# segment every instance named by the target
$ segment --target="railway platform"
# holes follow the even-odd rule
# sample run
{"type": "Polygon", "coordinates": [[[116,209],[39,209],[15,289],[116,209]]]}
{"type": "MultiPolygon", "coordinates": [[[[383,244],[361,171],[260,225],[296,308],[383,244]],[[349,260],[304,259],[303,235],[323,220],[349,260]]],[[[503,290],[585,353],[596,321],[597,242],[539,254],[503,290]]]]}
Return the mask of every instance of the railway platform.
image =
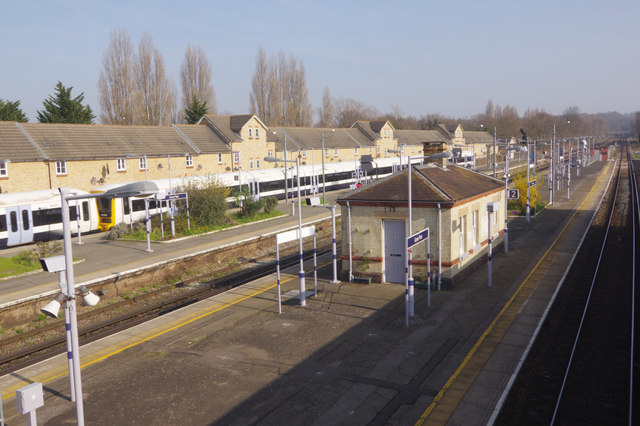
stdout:
{"type": "MultiPolygon", "coordinates": [[[[559,192],[553,205],[528,222],[518,217],[509,222],[509,253],[499,252],[493,256],[493,286],[488,289],[487,268],[481,267],[451,291],[432,292],[428,307],[426,289],[417,289],[415,314],[406,328],[404,322],[404,286],[392,284],[331,284],[330,258],[320,261],[317,298],[309,294],[306,307],[300,307],[295,293],[298,286],[297,268],[286,271],[282,279],[283,311],[278,315],[275,276],[269,276],[80,348],[86,424],[415,424],[489,424],[554,294],[567,270],[609,180],[614,163],[597,162],[583,169],[580,177],[571,176],[571,200],[559,192]]],[[[15,390],[32,382],[43,382],[46,404],[36,412],[40,424],[74,423],[76,416],[75,405],[70,401],[66,357],[61,356],[0,378],[6,422],[11,425],[26,424],[27,418],[16,415],[15,390]]],[[[95,274],[112,273],[114,266],[107,264],[95,271],[76,272],[77,283],[95,274]]],[[[134,265],[134,258],[119,253],[115,245],[110,262],[134,265]]],[[[305,214],[324,214],[326,209],[316,209],[305,214]]],[[[312,280],[307,275],[307,289],[312,289],[312,280]]],[[[176,246],[175,251],[190,249],[176,246]]]]}

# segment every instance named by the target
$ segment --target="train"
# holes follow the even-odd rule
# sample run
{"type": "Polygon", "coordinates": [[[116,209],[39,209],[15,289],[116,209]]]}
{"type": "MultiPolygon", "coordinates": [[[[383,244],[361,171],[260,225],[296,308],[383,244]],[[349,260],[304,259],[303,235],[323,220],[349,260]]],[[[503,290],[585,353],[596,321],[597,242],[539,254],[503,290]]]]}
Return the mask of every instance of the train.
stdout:
{"type": "MultiPolygon", "coordinates": [[[[0,194],[0,248],[62,238],[62,221],[60,192],[56,189],[0,194]]],[[[285,185],[285,170],[281,167],[267,169],[239,171],[212,175],[176,177],[151,181],[158,185],[159,193],[155,198],[147,199],[151,215],[167,212],[170,207],[164,200],[169,193],[178,193],[191,186],[201,187],[212,182],[230,188],[229,204],[233,204],[247,194],[255,199],[268,196],[285,199],[285,186],[291,198],[297,195],[296,166],[286,169],[287,181],[285,185]]],[[[107,231],[117,224],[136,222],[145,218],[145,199],[123,198],[108,199],[98,195],[126,183],[101,185],[88,191],[72,189],[71,193],[93,197],[84,200],[70,201],[71,230],[72,234],[100,231],[107,231]]],[[[388,176],[402,167],[402,160],[396,157],[372,159],[369,167],[363,167],[359,161],[329,162],[324,165],[324,191],[331,191],[348,188],[355,188],[357,184],[388,176]]],[[[313,195],[322,191],[322,165],[300,165],[300,189],[303,196],[313,195]]]]}

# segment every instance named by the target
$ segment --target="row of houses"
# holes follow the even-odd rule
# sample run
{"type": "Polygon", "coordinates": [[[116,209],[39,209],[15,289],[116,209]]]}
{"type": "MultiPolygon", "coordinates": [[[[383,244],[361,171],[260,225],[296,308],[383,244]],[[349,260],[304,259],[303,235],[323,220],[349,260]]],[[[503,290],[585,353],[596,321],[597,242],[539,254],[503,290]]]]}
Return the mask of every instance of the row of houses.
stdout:
{"type": "Polygon", "coordinates": [[[89,191],[97,186],[151,179],[164,179],[168,177],[197,176],[276,167],[273,163],[266,163],[263,159],[267,156],[282,158],[286,155],[300,155],[302,164],[319,164],[323,162],[356,161],[364,154],[374,158],[421,155],[425,144],[444,145],[449,149],[456,147],[473,151],[477,158],[484,157],[493,140],[487,132],[466,131],[459,125],[452,127],[441,125],[429,130],[396,130],[389,121],[358,121],[348,128],[320,128],[268,127],[255,115],[243,115],[206,115],[195,125],[147,126],[57,124],[0,122],[0,193],[47,189],[67,186],[89,191]]]}

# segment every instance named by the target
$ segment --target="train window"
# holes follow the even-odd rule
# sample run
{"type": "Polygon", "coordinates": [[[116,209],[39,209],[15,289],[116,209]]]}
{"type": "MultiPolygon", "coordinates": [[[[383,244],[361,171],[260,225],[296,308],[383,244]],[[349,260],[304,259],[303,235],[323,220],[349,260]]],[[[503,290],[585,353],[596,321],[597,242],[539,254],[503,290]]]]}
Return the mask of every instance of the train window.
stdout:
{"type": "Polygon", "coordinates": [[[16,232],[18,231],[17,219],[17,215],[15,211],[11,211],[10,214],[11,231],[15,233],[16,232]]]}
{"type": "Polygon", "coordinates": [[[139,211],[144,211],[145,209],[145,203],[143,199],[137,199],[132,201],[132,205],[133,209],[134,212],[139,211]]]}
{"type": "Polygon", "coordinates": [[[29,211],[27,210],[22,210],[22,216],[23,228],[24,230],[28,230],[30,228],[29,211]]]}
{"type": "Polygon", "coordinates": [[[105,217],[109,217],[110,219],[112,212],[112,200],[105,198],[97,198],[97,205],[100,218],[105,217]]]}
{"type": "Polygon", "coordinates": [[[122,200],[124,212],[125,215],[129,214],[129,198],[123,198],[122,200]]]}
{"type": "Polygon", "coordinates": [[[82,204],[83,218],[84,221],[89,221],[90,217],[89,212],[89,203],[88,201],[84,201],[82,204]]]}
{"type": "Polygon", "coordinates": [[[7,230],[6,217],[5,215],[1,215],[0,218],[0,232],[5,231],[7,230]]]}

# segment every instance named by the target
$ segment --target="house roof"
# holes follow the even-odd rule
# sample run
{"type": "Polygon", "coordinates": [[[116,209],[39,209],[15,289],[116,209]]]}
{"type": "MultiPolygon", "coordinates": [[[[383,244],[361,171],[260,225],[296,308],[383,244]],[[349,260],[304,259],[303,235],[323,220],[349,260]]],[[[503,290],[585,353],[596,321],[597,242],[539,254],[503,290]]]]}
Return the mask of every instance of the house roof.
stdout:
{"type": "Polygon", "coordinates": [[[19,123],[13,122],[4,122],[0,121],[0,160],[23,161],[41,161],[45,159],[44,153],[40,150],[30,141],[28,136],[22,131],[22,127],[19,123]]]}
{"type": "Polygon", "coordinates": [[[61,124],[21,123],[20,125],[35,147],[43,153],[43,157],[50,160],[75,160],[112,158],[129,155],[138,156],[161,156],[183,154],[198,154],[198,150],[176,130],[169,126],[102,125],[88,124],[61,124]]]}
{"type": "Polygon", "coordinates": [[[353,128],[337,128],[334,133],[331,128],[310,128],[284,127],[278,129],[275,136],[276,140],[276,150],[280,151],[284,151],[284,132],[287,136],[287,151],[297,150],[322,149],[322,134],[324,134],[324,143],[325,149],[344,148],[354,148],[375,146],[360,130],[353,128]]]}
{"type": "MultiPolygon", "coordinates": [[[[451,205],[504,189],[504,184],[499,180],[466,168],[450,165],[444,168],[435,164],[428,164],[421,166],[413,166],[412,171],[412,203],[417,205],[439,203],[451,205]]],[[[353,191],[338,199],[338,203],[343,204],[347,201],[365,203],[395,202],[408,203],[408,191],[407,170],[403,170],[372,184],[353,191]]]]}
{"type": "Polygon", "coordinates": [[[449,141],[441,132],[434,130],[394,130],[394,136],[398,141],[399,144],[414,145],[419,145],[423,143],[443,142],[445,143],[449,141]]]}
{"type": "Polygon", "coordinates": [[[208,153],[231,152],[230,148],[221,137],[207,126],[182,124],[183,125],[173,125],[173,127],[192,143],[202,153],[208,153]]]}
{"type": "Polygon", "coordinates": [[[481,144],[486,144],[493,143],[493,136],[488,133],[489,132],[483,131],[465,131],[463,135],[466,143],[481,144]]]}

